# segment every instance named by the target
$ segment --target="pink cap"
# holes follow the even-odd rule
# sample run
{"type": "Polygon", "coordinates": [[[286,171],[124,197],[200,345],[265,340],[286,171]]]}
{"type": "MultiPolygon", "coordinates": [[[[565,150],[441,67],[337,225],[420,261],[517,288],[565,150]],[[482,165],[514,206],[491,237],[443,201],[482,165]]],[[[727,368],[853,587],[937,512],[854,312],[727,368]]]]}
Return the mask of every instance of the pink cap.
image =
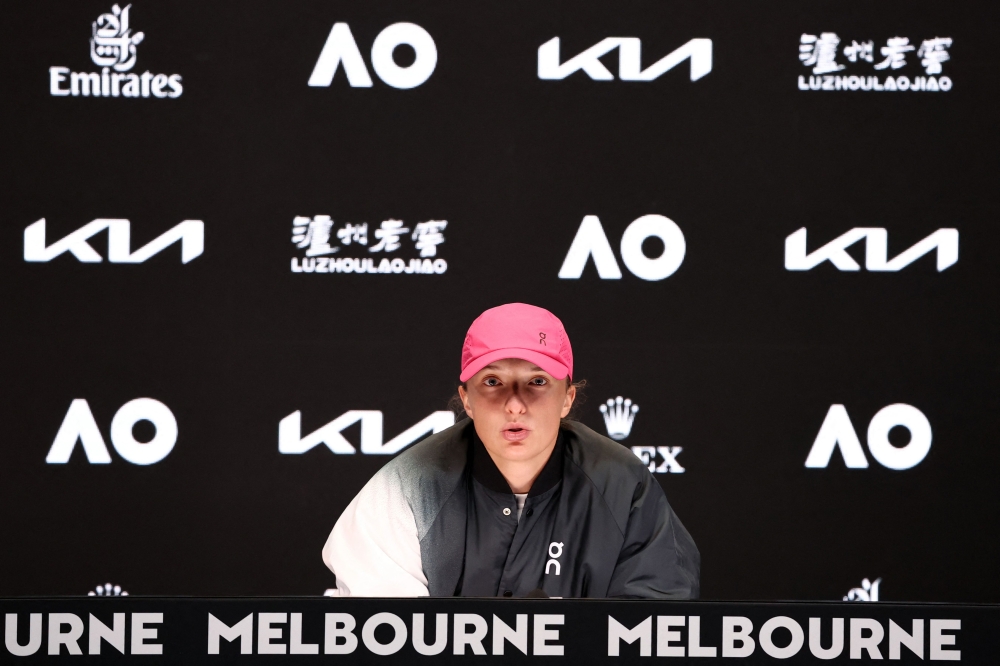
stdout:
{"type": "Polygon", "coordinates": [[[497,360],[509,358],[522,359],[535,364],[556,379],[572,377],[573,357],[569,339],[560,320],[550,312],[542,308],[522,303],[510,303],[486,310],[471,325],[464,342],[462,356],[461,382],[467,381],[484,367],[497,360]]]}

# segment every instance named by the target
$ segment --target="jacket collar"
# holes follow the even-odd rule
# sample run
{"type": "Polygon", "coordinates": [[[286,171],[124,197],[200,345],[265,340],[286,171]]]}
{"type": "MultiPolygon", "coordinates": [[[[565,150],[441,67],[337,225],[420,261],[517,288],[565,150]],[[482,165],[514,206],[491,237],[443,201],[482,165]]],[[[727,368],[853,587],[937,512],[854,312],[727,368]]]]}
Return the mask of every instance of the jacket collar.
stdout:
{"type": "MultiPolygon", "coordinates": [[[[492,491],[507,494],[512,494],[512,490],[473,428],[472,476],[485,487],[492,491]]],[[[533,497],[545,492],[561,481],[563,472],[563,462],[565,445],[562,430],[560,430],[555,446],[548,460],[529,491],[528,496],[533,497]]]]}

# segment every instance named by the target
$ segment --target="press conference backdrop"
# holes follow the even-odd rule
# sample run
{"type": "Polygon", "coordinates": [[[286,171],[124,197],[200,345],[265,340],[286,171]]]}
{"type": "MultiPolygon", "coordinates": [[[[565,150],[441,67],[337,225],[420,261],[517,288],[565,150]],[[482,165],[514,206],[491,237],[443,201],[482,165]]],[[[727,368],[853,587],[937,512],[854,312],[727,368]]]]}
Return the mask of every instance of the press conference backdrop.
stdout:
{"type": "Polygon", "coordinates": [[[998,463],[998,172],[996,7],[988,3],[700,2],[323,2],[39,1],[4,7],[2,161],[3,445],[0,449],[0,595],[127,593],[214,595],[321,594],[334,584],[319,551],[343,507],[391,456],[450,422],[464,331],[482,309],[518,300],[549,308],[563,320],[574,345],[576,376],[589,382],[579,418],[645,459],[703,553],[702,596],[713,599],[1000,601],[998,463]]]}

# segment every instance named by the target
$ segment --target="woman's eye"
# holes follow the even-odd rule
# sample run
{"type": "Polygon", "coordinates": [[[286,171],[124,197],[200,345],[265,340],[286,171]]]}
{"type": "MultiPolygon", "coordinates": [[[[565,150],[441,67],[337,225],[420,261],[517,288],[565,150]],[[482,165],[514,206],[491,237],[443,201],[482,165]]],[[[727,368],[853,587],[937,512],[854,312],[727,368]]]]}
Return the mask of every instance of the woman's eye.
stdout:
{"type": "Polygon", "coordinates": [[[532,381],[533,384],[539,386],[543,386],[547,383],[545,379],[540,377],[535,377],[532,381]]]}
{"type": "Polygon", "coordinates": [[[488,386],[496,386],[500,383],[499,382],[496,378],[487,378],[484,383],[488,386]]]}

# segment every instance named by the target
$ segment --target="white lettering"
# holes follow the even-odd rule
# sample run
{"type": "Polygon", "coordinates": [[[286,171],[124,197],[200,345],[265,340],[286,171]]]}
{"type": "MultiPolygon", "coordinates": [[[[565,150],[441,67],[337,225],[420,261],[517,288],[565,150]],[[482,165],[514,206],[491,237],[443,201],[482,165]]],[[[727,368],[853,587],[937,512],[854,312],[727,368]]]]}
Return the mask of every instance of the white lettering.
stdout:
{"type": "Polygon", "coordinates": [[[889,619],[889,660],[897,660],[901,658],[901,653],[900,646],[904,645],[914,654],[920,659],[924,659],[924,621],[921,619],[913,619],[911,625],[912,633],[908,633],[893,621],[889,619]]]}
{"type": "Polygon", "coordinates": [[[814,617],[809,619],[809,648],[811,653],[817,658],[827,660],[836,658],[842,654],[844,646],[844,618],[832,618],[831,625],[832,636],[830,648],[823,648],[821,641],[821,618],[814,617]]]}
{"type": "Polygon", "coordinates": [[[558,275],[559,279],[580,279],[588,259],[593,256],[595,266],[601,279],[620,279],[622,275],[610,245],[598,217],[593,215],[586,215],[582,222],[567,254],[558,275]]]}
{"type": "Polygon", "coordinates": [[[145,624],[163,624],[163,613],[132,613],[131,651],[131,655],[159,655],[163,653],[163,644],[149,643],[145,640],[153,640],[157,638],[158,628],[147,628],[145,624]]]}
{"type": "Polygon", "coordinates": [[[345,613],[325,613],[324,654],[351,654],[356,650],[358,643],[358,638],[353,632],[356,626],[356,620],[352,615],[345,613]],[[339,639],[343,639],[342,644],[339,639]]]}
{"type": "Polygon", "coordinates": [[[868,447],[873,457],[881,464],[889,469],[900,470],[910,469],[924,460],[929,452],[932,441],[932,433],[930,423],[921,411],[909,405],[903,404],[894,404],[881,409],[871,421],[868,430],[868,447]],[[910,441],[906,446],[898,448],[889,443],[888,432],[895,426],[902,426],[909,430],[911,436],[910,441]]]}
{"type": "Polygon", "coordinates": [[[640,644],[640,656],[651,656],[652,634],[652,616],[648,617],[633,628],[628,629],[609,614],[608,619],[608,656],[620,656],[620,644],[623,640],[626,644],[631,644],[638,640],[640,644]]]}
{"type": "Polygon", "coordinates": [[[111,460],[108,450],[87,402],[85,399],[74,399],[58,431],[46,458],[46,464],[64,464],[68,462],[77,441],[81,441],[87,460],[92,464],[109,464],[111,460]]]}
{"type": "Polygon", "coordinates": [[[309,87],[326,87],[331,85],[337,67],[342,63],[350,87],[372,87],[373,84],[349,27],[346,23],[336,23],[332,29],[323,48],[308,82],[309,87]]]}
{"type": "MultiPolygon", "coordinates": [[[[868,447],[874,458],[882,465],[890,469],[901,470],[910,469],[924,460],[928,454],[932,443],[932,429],[925,415],[913,406],[899,403],[887,406],[878,412],[870,422],[867,434],[868,447]],[[888,434],[891,429],[898,426],[905,427],[910,433],[910,443],[898,448],[889,443],[888,434]]],[[[868,468],[868,463],[855,430],[843,405],[832,405],[811,448],[805,464],[806,468],[824,468],[828,466],[834,450],[839,446],[847,468],[868,468]]]]}
{"type": "Polygon", "coordinates": [[[753,654],[756,645],[754,639],[750,636],[754,626],[749,618],[738,616],[723,616],[722,643],[722,656],[741,658],[748,657],[753,654]],[[736,641],[740,642],[740,647],[736,646],[736,641]]]}
{"type": "Polygon", "coordinates": [[[508,641],[525,655],[528,655],[528,616],[524,614],[517,614],[515,620],[516,630],[510,627],[494,614],[493,619],[492,644],[492,655],[505,655],[505,641],[508,641]]]}
{"type": "Polygon", "coordinates": [[[804,644],[804,633],[800,625],[790,617],[784,616],[777,616],[766,621],[762,626],[758,637],[759,643],[764,652],[770,656],[779,659],[789,658],[797,654],[804,644]],[[773,631],[779,628],[785,628],[791,633],[790,643],[784,647],[777,647],[772,640],[773,631]]]}
{"type": "Polygon", "coordinates": [[[61,646],[65,645],[70,655],[82,655],[78,642],[84,631],[84,623],[77,615],[69,613],[49,613],[48,620],[48,655],[60,655],[61,646]],[[68,625],[70,629],[66,632],[62,631],[63,625],[68,625]]]}
{"type": "Polygon", "coordinates": [[[18,618],[17,613],[6,613],[5,618],[5,647],[13,656],[29,656],[36,653],[41,646],[43,617],[41,613],[30,613],[29,618],[29,633],[28,642],[24,645],[19,645],[17,636],[18,618]]]}
{"type": "Polygon", "coordinates": [[[181,241],[182,263],[186,264],[204,252],[204,223],[199,220],[185,220],[135,252],[130,252],[130,221],[122,219],[96,219],[46,248],[46,220],[42,218],[24,229],[24,260],[30,262],[47,262],[68,251],[80,261],[87,263],[97,263],[102,261],[101,256],[86,242],[89,238],[105,229],[109,229],[108,258],[111,263],[142,263],[175,242],[181,241]]]}
{"type": "Polygon", "coordinates": [[[220,638],[230,642],[240,638],[241,654],[252,654],[253,613],[248,615],[230,628],[212,614],[208,613],[208,654],[214,655],[220,654],[220,638]]]}
{"type": "Polygon", "coordinates": [[[302,613],[291,613],[290,618],[290,654],[319,654],[319,644],[310,644],[302,642],[302,613]]]}
{"type": "MultiPolygon", "coordinates": [[[[435,42],[428,32],[421,27],[411,23],[395,23],[381,31],[373,43],[371,55],[373,69],[383,82],[398,89],[410,89],[425,83],[436,68],[437,52],[435,42]],[[416,55],[414,62],[405,68],[397,65],[393,58],[393,52],[401,43],[412,47],[416,55]]],[[[335,23],[330,33],[308,82],[309,87],[330,87],[338,66],[342,64],[350,87],[372,87],[372,81],[350,29],[346,23],[335,23]]]]}
{"type": "Polygon", "coordinates": [[[402,619],[392,613],[382,612],[370,617],[365,623],[362,630],[362,639],[365,645],[372,653],[383,656],[395,654],[405,645],[407,638],[407,628],[402,619]],[[385,644],[379,643],[375,637],[375,629],[382,624],[387,624],[393,628],[394,632],[393,640],[385,644]]]}
{"type": "Polygon", "coordinates": [[[564,615],[538,614],[534,616],[534,632],[533,655],[554,656],[563,656],[564,652],[564,646],[560,645],[549,644],[548,641],[559,641],[559,629],[549,629],[549,625],[564,625],[564,615]]]}
{"type": "Polygon", "coordinates": [[[785,244],[785,268],[790,271],[807,271],[826,261],[830,261],[840,271],[858,271],[861,267],[845,250],[862,239],[866,240],[865,270],[880,272],[892,272],[899,271],[933,250],[937,250],[937,271],[941,272],[956,263],[958,259],[959,236],[957,228],[939,229],[890,261],[887,257],[887,230],[883,228],[854,228],[811,253],[807,253],[807,231],[804,227],[787,236],[785,244]]]}
{"type": "Polygon", "coordinates": [[[89,614],[88,647],[88,655],[101,655],[101,641],[105,640],[121,654],[125,654],[126,634],[125,613],[113,613],[113,628],[109,628],[92,614],[89,614]]]}
{"type": "Polygon", "coordinates": [[[614,49],[619,48],[619,79],[627,81],[651,81],[690,58],[690,81],[696,81],[712,71],[712,40],[701,38],[692,39],[643,71],[641,67],[641,41],[637,38],[606,38],[560,65],[560,37],[555,37],[539,47],[538,52],[537,70],[538,78],[544,80],[561,80],[580,70],[584,71],[592,80],[609,81],[615,78],[599,59],[614,49]]]}
{"type": "Polygon", "coordinates": [[[283,624],[287,623],[287,613],[267,613],[263,612],[258,614],[257,643],[257,650],[258,654],[287,654],[287,645],[280,643],[272,643],[272,640],[280,640],[282,637],[282,629],[272,626],[276,624],[283,624]]]}
{"type": "Polygon", "coordinates": [[[488,625],[484,618],[476,614],[463,614],[455,613],[454,618],[454,625],[453,654],[460,656],[464,655],[466,646],[470,647],[474,655],[485,655],[486,652],[482,642],[488,632],[488,625]],[[466,630],[470,626],[474,628],[471,633],[466,630]]]}
{"type": "Polygon", "coordinates": [[[398,89],[411,89],[424,83],[434,71],[437,61],[437,52],[435,42],[428,32],[419,26],[411,23],[396,23],[385,28],[376,38],[372,47],[372,66],[379,78],[387,84],[398,89]],[[406,44],[412,47],[416,55],[414,62],[406,68],[397,65],[393,59],[393,51],[399,44],[406,44]]]}
{"type": "Polygon", "coordinates": [[[701,646],[700,629],[700,616],[689,616],[688,620],[689,624],[688,644],[688,656],[693,657],[709,657],[713,658],[717,656],[717,648],[708,646],[701,646]]]}
{"type": "Polygon", "coordinates": [[[429,432],[436,433],[454,425],[454,414],[450,411],[436,411],[387,442],[383,443],[383,416],[380,410],[350,410],[305,437],[301,437],[301,412],[297,411],[283,418],[279,424],[279,452],[287,454],[302,454],[323,443],[335,454],[355,454],[357,449],[340,434],[345,429],[361,420],[361,452],[366,454],[391,455],[405,448],[429,432]]]}
{"type": "MultiPolygon", "coordinates": [[[[676,272],[683,261],[686,251],[686,243],[680,228],[670,219],[660,215],[645,215],[633,221],[626,229],[621,240],[620,249],[623,261],[628,269],[639,278],[650,281],[662,280],[676,272]],[[654,236],[660,238],[664,244],[663,254],[655,258],[647,257],[642,250],[642,244],[646,239],[654,236]]],[[[562,279],[577,279],[581,277],[588,259],[592,256],[599,275],[603,279],[621,279],[621,272],[598,217],[589,214],[582,222],[557,276],[562,279]]]]}
{"type": "Polygon", "coordinates": [[[868,618],[850,618],[850,659],[861,659],[862,650],[867,651],[869,659],[883,659],[878,647],[884,636],[884,630],[881,624],[876,620],[868,618]],[[863,636],[863,632],[867,630],[871,633],[867,636],[863,636]]]}
{"type": "Polygon", "coordinates": [[[412,644],[416,652],[421,655],[430,656],[442,653],[447,645],[447,614],[435,613],[435,633],[434,642],[428,645],[425,641],[424,613],[413,613],[412,644]]]}
{"type": "Polygon", "coordinates": [[[138,398],[127,403],[120,408],[111,423],[111,441],[116,451],[126,460],[137,465],[149,465],[161,461],[173,450],[178,434],[177,422],[172,412],[162,403],[152,398],[138,398]],[[145,443],[137,442],[132,433],[132,427],[142,419],[150,422],[156,427],[156,433],[153,439],[145,443]]]}
{"type": "Polygon", "coordinates": [[[854,428],[843,404],[836,404],[830,407],[805,463],[806,468],[824,468],[828,466],[834,450],[839,446],[847,468],[868,468],[868,462],[854,428]]]}
{"type": "Polygon", "coordinates": [[[685,650],[684,646],[672,645],[672,642],[681,640],[681,635],[679,631],[670,630],[673,627],[683,627],[685,624],[685,616],[657,616],[657,629],[656,633],[657,643],[657,657],[685,657],[685,650]]]}
{"type": "Polygon", "coordinates": [[[959,631],[961,627],[961,620],[955,619],[930,619],[929,660],[938,660],[961,661],[961,650],[948,649],[944,647],[956,645],[956,635],[942,633],[947,630],[959,631]]]}

